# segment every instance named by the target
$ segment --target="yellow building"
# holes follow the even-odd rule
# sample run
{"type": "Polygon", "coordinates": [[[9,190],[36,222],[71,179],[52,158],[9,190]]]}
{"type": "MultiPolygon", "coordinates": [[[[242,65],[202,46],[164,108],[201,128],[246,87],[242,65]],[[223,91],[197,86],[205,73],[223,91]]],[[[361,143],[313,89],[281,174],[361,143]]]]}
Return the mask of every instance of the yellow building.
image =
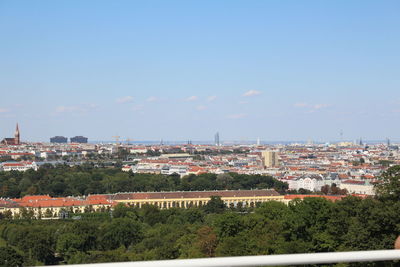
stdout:
{"type": "Polygon", "coordinates": [[[229,207],[237,207],[238,205],[244,207],[252,207],[259,203],[270,201],[283,201],[285,198],[274,190],[236,190],[232,191],[209,191],[161,192],[135,193],[117,194],[113,195],[111,199],[116,202],[127,204],[132,206],[141,207],[146,204],[150,205],[154,205],[162,209],[175,208],[181,208],[198,207],[206,205],[212,196],[219,196],[224,203],[229,207]]]}
{"type": "Polygon", "coordinates": [[[212,196],[219,196],[227,207],[254,207],[261,203],[269,201],[277,201],[284,202],[284,196],[273,190],[268,190],[265,189],[261,190],[201,191],[165,192],[151,192],[121,193],[105,195],[90,195],[84,199],[71,197],[59,198],[53,198],[47,195],[31,196],[25,196],[21,199],[0,199],[0,213],[8,212],[15,218],[19,218],[22,212],[30,213],[32,217],[44,219],[58,219],[61,213],[66,212],[80,213],[112,210],[114,206],[120,203],[140,208],[144,205],[154,205],[161,209],[200,207],[206,205],[210,200],[212,196]]]}

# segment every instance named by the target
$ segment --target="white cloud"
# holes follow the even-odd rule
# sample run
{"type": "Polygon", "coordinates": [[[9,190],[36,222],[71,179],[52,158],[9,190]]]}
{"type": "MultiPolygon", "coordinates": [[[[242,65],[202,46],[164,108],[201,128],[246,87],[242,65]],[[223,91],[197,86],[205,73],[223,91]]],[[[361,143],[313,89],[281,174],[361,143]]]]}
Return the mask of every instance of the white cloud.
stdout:
{"type": "Polygon", "coordinates": [[[83,109],[77,106],[59,106],[56,108],[56,112],[59,113],[65,113],[74,112],[78,111],[79,112],[83,111],[83,109]]]}
{"type": "Polygon", "coordinates": [[[294,106],[297,107],[302,107],[300,108],[305,107],[310,106],[306,103],[302,102],[298,103],[295,103],[294,106]]]}
{"type": "Polygon", "coordinates": [[[294,107],[301,108],[306,108],[308,109],[307,113],[312,113],[318,110],[324,109],[332,106],[333,105],[324,103],[314,104],[310,104],[302,102],[301,102],[294,104],[294,107]]]}
{"type": "Polygon", "coordinates": [[[194,101],[198,99],[198,97],[196,96],[191,96],[187,98],[186,97],[186,101],[194,101]]]}
{"type": "Polygon", "coordinates": [[[95,104],[81,104],[83,105],[79,105],[65,106],[63,105],[56,107],[56,113],[81,113],[86,112],[90,110],[96,109],[99,106],[95,104]]]}
{"type": "Polygon", "coordinates": [[[245,97],[247,97],[259,95],[261,94],[261,92],[256,90],[250,90],[246,92],[242,95],[245,97]]]}
{"type": "Polygon", "coordinates": [[[317,110],[329,107],[332,105],[329,104],[315,104],[313,107],[313,109],[317,110]]]}
{"type": "Polygon", "coordinates": [[[216,100],[217,96],[213,95],[214,96],[209,96],[207,99],[208,102],[212,102],[212,101],[216,100]]]}
{"type": "Polygon", "coordinates": [[[228,116],[228,118],[233,119],[240,119],[246,117],[247,115],[243,113],[239,113],[241,114],[233,114],[228,116]]]}
{"type": "Polygon", "coordinates": [[[150,102],[155,102],[159,99],[153,96],[150,97],[146,99],[148,100],[145,101],[150,102]]]}
{"type": "Polygon", "coordinates": [[[196,109],[201,111],[202,110],[206,110],[207,108],[207,107],[203,105],[200,105],[196,107],[196,109]]]}
{"type": "Polygon", "coordinates": [[[133,97],[131,96],[126,96],[124,97],[123,97],[116,99],[116,102],[119,103],[128,103],[133,101],[133,97]]]}
{"type": "Polygon", "coordinates": [[[9,111],[8,109],[4,108],[0,108],[0,113],[5,113],[9,111]]]}

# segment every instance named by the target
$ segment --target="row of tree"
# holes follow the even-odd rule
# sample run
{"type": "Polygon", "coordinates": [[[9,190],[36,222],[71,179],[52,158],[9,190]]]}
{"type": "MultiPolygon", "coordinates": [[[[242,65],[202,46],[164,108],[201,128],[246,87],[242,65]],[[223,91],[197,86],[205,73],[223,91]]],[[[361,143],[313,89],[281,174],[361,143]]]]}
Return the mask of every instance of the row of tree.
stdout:
{"type": "Polygon", "coordinates": [[[20,197],[25,195],[48,194],[52,196],[63,196],[96,194],[126,192],[153,191],[192,191],[236,189],[274,188],[283,193],[287,188],[287,184],[279,181],[269,176],[253,175],[242,175],[233,173],[216,175],[212,174],[191,175],[187,176],[182,179],[177,175],[170,176],[153,174],[135,174],[131,172],[123,172],[119,169],[115,168],[95,168],[89,165],[71,167],[64,165],[60,165],[56,167],[49,165],[44,165],[37,171],[29,170],[25,172],[19,172],[15,171],[7,172],[0,172],[0,197],[20,197]]]}

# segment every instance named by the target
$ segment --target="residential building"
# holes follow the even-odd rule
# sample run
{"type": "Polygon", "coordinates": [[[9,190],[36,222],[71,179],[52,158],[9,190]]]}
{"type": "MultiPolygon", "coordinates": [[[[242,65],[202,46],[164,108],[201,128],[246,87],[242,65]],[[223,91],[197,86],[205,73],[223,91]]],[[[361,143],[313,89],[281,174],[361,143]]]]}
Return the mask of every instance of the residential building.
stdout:
{"type": "Polygon", "coordinates": [[[0,169],[1,169],[4,171],[26,171],[30,169],[36,170],[38,169],[38,165],[34,162],[24,161],[20,161],[22,162],[5,162],[0,165],[0,169]]]}

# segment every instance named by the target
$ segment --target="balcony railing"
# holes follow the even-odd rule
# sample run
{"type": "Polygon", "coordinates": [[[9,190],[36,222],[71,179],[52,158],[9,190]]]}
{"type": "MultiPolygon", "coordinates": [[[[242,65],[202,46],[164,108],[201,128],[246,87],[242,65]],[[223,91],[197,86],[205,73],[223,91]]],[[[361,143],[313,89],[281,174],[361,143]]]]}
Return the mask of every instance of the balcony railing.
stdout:
{"type": "Polygon", "coordinates": [[[251,266],[278,266],[293,265],[316,264],[360,262],[368,262],[387,261],[400,260],[400,250],[376,250],[374,251],[340,252],[319,253],[299,254],[267,255],[269,256],[251,256],[229,257],[212,258],[190,259],[172,260],[150,261],[129,262],[117,263],[110,263],[83,265],[69,265],[70,267],[74,266],[125,267],[180,267],[228,267],[251,266]]]}

